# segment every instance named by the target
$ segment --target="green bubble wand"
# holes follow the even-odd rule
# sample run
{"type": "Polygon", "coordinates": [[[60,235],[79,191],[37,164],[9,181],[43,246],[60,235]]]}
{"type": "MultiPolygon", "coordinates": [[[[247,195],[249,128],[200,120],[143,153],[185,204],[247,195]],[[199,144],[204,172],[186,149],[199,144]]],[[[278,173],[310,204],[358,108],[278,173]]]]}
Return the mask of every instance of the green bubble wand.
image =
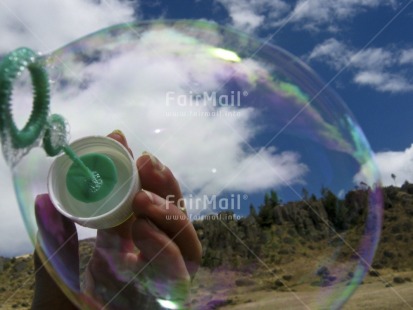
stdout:
{"type": "Polygon", "coordinates": [[[66,177],[67,187],[72,196],[81,201],[88,202],[99,200],[105,197],[111,192],[117,181],[117,173],[113,161],[108,157],[102,154],[87,154],[85,158],[77,156],[75,152],[68,146],[66,121],[61,115],[55,114],[48,116],[50,103],[50,90],[48,74],[38,56],[35,52],[27,48],[19,48],[5,56],[0,63],[0,137],[2,141],[3,153],[9,165],[15,166],[24,154],[28,153],[31,149],[42,141],[42,146],[48,156],[57,156],[63,151],[74,162],[66,177]],[[30,73],[33,89],[33,106],[29,119],[22,129],[19,129],[13,119],[12,102],[13,83],[26,68],[30,73]],[[16,151],[21,156],[17,157],[10,153],[10,149],[16,151]],[[105,176],[104,185],[101,176],[105,176]],[[93,172],[90,167],[94,168],[93,172]]]}

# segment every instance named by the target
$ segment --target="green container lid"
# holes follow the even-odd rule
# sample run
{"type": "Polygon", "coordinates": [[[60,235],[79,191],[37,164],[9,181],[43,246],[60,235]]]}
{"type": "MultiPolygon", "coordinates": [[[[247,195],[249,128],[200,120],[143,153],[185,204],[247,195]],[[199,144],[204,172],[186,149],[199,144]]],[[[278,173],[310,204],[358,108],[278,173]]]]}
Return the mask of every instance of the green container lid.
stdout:
{"type": "Polygon", "coordinates": [[[99,201],[111,193],[116,184],[117,180],[118,180],[116,168],[112,160],[107,155],[96,153],[90,153],[80,157],[80,159],[87,168],[96,176],[92,179],[87,175],[82,167],[78,163],[74,162],[69,169],[66,178],[66,185],[69,193],[77,200],[87,203],[99,201]]]}

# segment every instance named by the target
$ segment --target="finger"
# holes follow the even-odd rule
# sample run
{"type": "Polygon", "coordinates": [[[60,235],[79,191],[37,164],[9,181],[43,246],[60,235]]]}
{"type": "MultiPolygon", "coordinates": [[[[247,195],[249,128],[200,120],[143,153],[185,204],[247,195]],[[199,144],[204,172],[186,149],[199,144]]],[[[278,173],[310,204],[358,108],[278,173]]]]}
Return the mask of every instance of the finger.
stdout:
{"type": "Polygon", "coordinates": [[[148,219],[138,218],[132,226],[132,234],[136,245],[139,249],[140,263],[137,267],[141,269],[138,272],[148,290],[155,296],[174,301],[178,305],[183,306],[189,294],[190,288],[190,278],[185,263],[178,247],[165,233],[161,231],[152,223],[148,219]]]}
{"type": "Polygon", "coordinates": [[[142,184],[142,188],[156,194],[147,196],[140,194],[135,199],[133,206],[135,215],[141,215],[148,217],[151,221],[168,235],[178,246],[185,260],[189,272],[192,276],[197,270],[201,260],[202,252],[201,245],[194,229],[190,222],[177,206],[184,207],[181,190],[178,182],[169,168],[164,165],[152,154],[145,152],[142,156],[138,158],[137,165],[142,184]],[[166,208],[165,200],[158,199],[156,204],[165,206],[162,208],[151,208],[153,201],[158,197],[165,199],[172,203],[166,208]]]}
{"type": "Polygon", "coordinates": [[[137,160],[137,166],[142,184],[142,188],[148,191],[155,193],[161,197],[165,199],[168,197],[168,200],[172,202],[178,206],[183,202],[181,190],[178,182],[169,168],[164,165],[153,155],[149,153],[145,152],[137,160]]]}
{"type": "Polygon", "coordinates": [[[140,255],[154,267],[167,278],[179,280],[188,280],[189,278],[182,256],[178,247],[168,236],[147,219],[143,218],[139,218],[132,224],[132,233],[134,241],[140,251],[140,255]]]}
{"type": "Polygon", "coordinates": [[[128,145],[126,138],[123,132],[122,131],[117,129],[118,130],[115,130],[107,136],[117,141],[123,145],[129,152],[132,157],[133,157],[133,154],[131,150],[128,145]]]}
{"type": "Polygon", "coordinates": [[[185,261],[188,270],[191,275],[195,274],[200,264],[202,253],[201,245],[193,226],[185,214],[174,205],[156,194],[145,191],[140,191],[135,197],[132,206],[136,217],[147,218],[157,227],[165,233],[178,247],[185,261]]]}
{"type": "Polygon", "coordinates": [[[46,270],[46,266],[60,271],[60,281],[64,280],[64,285],[68,287],[71,291],[75,293],[79,292],[79,269],[78,242],[76,229],[74,223],[60,214],[55,208],[47,194],[37,196],[35,203],[35,214],[38,227],[38,235],[35,253],[34,254],[35,276],[35,290],[33,300],[32,309],[77,309],[46,270]],[[43,261],[39,258],[43,257],[43,261]]]}

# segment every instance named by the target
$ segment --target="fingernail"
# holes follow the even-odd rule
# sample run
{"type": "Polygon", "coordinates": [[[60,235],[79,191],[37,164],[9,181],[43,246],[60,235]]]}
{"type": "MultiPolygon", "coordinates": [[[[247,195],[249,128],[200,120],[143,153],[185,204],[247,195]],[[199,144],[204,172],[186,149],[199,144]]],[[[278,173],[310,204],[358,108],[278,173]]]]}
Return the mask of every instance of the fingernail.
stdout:
{"type": "Polygon", "coordinates": [[[111,133],[114,134],[121,136],[122,138],[126,138],[125,137],[124,133],[120,130],[118,129],[116,129],[111,133]]]}
{"type": "Polygon", "coordinates": [[[148,192],[150,191],[142,190],[147,196],[152,203],[154,203],[154,199],[153,198],[152,193],[148,192]]]}
{"type": "Polygon", "coordinates": [[[142,190],[147,196],[152,203],[158,206],[161,206],[167,208],[167,201],[161,197],[155,194],[145,190],[142,190]]]}
{"type": "Polygon", "coordinates": [[[126,138],[124,134],[121,130],[115,129],[117,130],[115,130],[110,134],[112,137],[113,138],[119,142],[127,144],[126,138]],[[115,136],[117,137],[114,137],[115,136]]]}
{"type": "Polygon", "coordinates": [[[165,167],[155,156],[150,153],[146,151],[145,150],[142,154],[142,155],[146,155],[150,158],[153,168],[159,171],[163,171],[165,168],[165,167]]]}

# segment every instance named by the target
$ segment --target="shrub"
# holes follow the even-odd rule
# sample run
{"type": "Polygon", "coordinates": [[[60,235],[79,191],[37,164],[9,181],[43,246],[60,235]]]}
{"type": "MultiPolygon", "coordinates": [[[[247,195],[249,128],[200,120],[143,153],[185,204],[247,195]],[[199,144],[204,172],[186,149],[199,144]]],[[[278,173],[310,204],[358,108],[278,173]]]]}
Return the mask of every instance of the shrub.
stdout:
{"type": "Polygon", "coordinates": [[[395,258],[395,255],[392,251],[386,250],[383,252],[383,256],[391,259],[395,258]]]}
{"type": "Polygon", "coordinates": [[[240,278],[235,281],[235,285],[238,286],[251,286],[256,284],[256,283],[253,279],[247,278],[240,278]]]}
{"type": "Polygon", "coordinates": [[[379,277],[380,275],[380,273],[376,270],[370,270],[369,273],[370,276],[375,277],[379,277]]]}
{"type": "Polygon", "coordinates": [[[274,288],[276,288],[276,289],[284,286],[284,283],[279,279],[277,279],[274,283],[274,288]]]}
{"type": "Polygon", "coordinates": [[[393,282],[398,284],[402,284],[405,283],[405,279],[401,277],[397,276],[393,278],[393,282]]]}

